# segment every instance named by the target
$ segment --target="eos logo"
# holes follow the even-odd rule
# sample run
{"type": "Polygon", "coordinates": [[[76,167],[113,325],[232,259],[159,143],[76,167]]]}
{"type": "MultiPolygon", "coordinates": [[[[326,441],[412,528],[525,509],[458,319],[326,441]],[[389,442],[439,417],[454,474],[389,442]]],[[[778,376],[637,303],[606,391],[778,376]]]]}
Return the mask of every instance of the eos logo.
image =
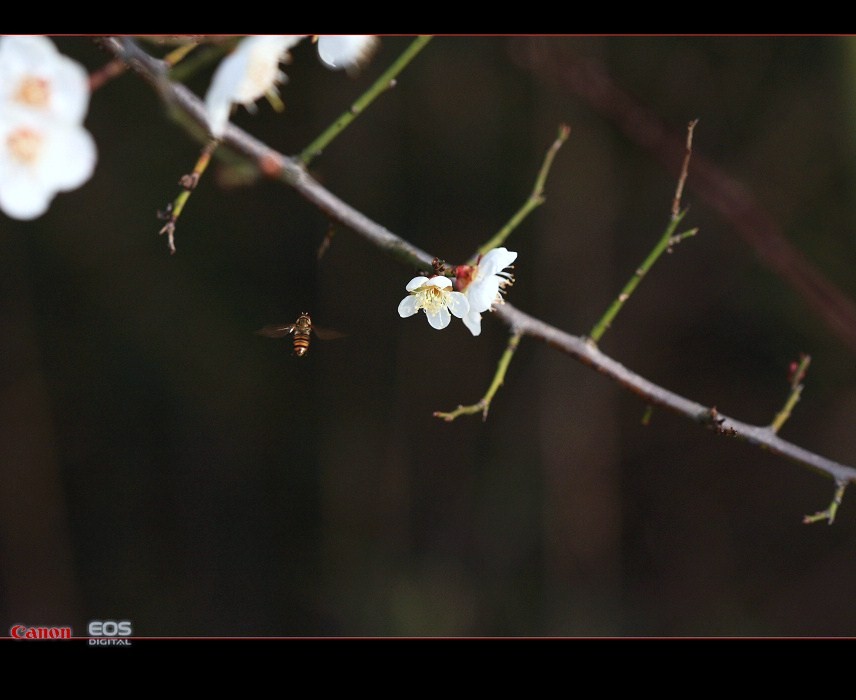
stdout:
{"type": "Polygon", "coordinates": [[[130,621],[94,620],[89,622],[87,629],[90,638],[89,643],[90,646],[131,646],[131,640],[124,638],[132,636],[132,624],[130,621]]]}

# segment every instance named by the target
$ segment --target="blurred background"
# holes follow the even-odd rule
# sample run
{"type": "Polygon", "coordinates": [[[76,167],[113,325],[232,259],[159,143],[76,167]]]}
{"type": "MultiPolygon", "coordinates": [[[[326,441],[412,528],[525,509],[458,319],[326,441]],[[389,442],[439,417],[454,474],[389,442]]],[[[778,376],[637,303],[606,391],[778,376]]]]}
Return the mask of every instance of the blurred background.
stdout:
{"type": "MultiPolygon", "coordinates": [[[[135,635],[579,636],[856,635],[856,496],[847,492],[835,525],[802,525],[802,515],[826,508],[834,491],[830,479],[660,410],[643,426],[644,404],[596,373],[536,341],[524,339],[488,415],[441,422],[431,412],[477,401],[490,384],[508,329],[490,317],[476,339],[457,321],[438,333],[420,316],[401,320],[395,310],[413,273],[346,229],[338,230],[321,261],[316,254],[330,223],[293,192],[266,180],[235,188],[215,161],[193,194],[176,229],[177,255],[170,256],[155,213],[178,195],[178,178],[192,169],[200,147],[173,123],[149,86],[129,72],[94,93],[86,123],[100,150],[95,176],[79,190],[57,196],[47,214],[29,223],[0,216],[0,630],[13,625],[72,625],[79,635],[91,619],[131,619],[135,635]],[[289,342],[254,335],[262,325],[292,322],[302,310],[347,338],[313,342],[307,357],[293,357],[289,342]]],[[[768,424],[787,396],[789,364],[803,353],[812,355],[805,391],[781,437],[840,462],[856,464],[856,329],[834,314],[856,300],[856,66],[851,38],[531,37],[436,37],[381,98],[313,163],[310,172],[347,203],[432,254],[459,264],[500,228],[525,200],[560,122],[573,127],[546,184],[547,201],[514,232],[506,247],[519,252],[509,302],[571,334],[587,333],[658,238],[668,220],[687,121],[699,118],[684,204],[697,235],[660,260],[599,345],[603,351],[654,382],[744,421],[768,424]],[[838,291],[824,312],[780,261],[783,240],[838,291]],[[716,187],[741,194],[742,207],[722,205],[716,187]]],[[[308,41],[295,48],[281,114],[262,101],[255,116],[240,108],[233,121],[283,153],[296,154],[339,115],[410,43],[409,37],[384,37],[372,62],[355,78],[325,70],[308,41]]],[[[62,37],[58,48],[93,72],[110,59],[90,38],[62,37]]],[[[212,65],[187,82],[201,96],[210,82],[212,65]]]]}

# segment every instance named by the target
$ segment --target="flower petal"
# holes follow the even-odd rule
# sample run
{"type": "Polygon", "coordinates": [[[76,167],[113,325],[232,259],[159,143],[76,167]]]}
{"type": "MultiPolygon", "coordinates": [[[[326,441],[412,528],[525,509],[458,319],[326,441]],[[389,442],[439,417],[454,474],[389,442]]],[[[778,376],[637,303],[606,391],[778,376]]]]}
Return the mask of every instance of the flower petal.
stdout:
{"type": "Polygon", "coordinates": [[[400,302],[398,308],[398,312],[401,317],[404,318],[414,315],[418,311],[417,300],[414,295],[409,295],[400,302]]]}
{"type": "Polygon", "coordinates": [[[222,136],[225,131],[229,118],[230,111],[243,76],[246,72],[249,61],[249,55],[245,52],[236,50],[220,62],[205,97],[206,111],[210,130],[213,136],[218,137],[222,136]]]}
{"type": "Polygon", "coordinates": [[[466,327],[469,329],[473,336],[477,336],[480,335],[481,329],[481,314],[471,309],[462,319],[466,327]]]}
{"type": "Polygon", "coordinates": [[[232,53],[220,62],[205,97],[206,111],[212,136],[219,137],[225,132],[232,104],[252,104],[286,78],[279,68],[279,63],[288,59],[288,51],[306,35],[276,35],[272,36],[255,36],[244,39],[232,53]]]}
{"type": "Polygon", "coordinates": [[[19,178],[13,181],[11,185],[0,187],[0,208],[7,216],[20,220],[31,220],[39,217],[45,213],[57,191],[37,186],[33,186],[30,178],[19,178]]]}
{"type": "Polygon", "coordinates": [[[442,329],[448,326],[451,320],[450,312],[444,307],[440,307],[436,313],[431,313],[426,310],[426,314],[429,324],[436,329],[442,329]]]}
{"type": "Polygon", "coordinates": [[[411,292],[417,290],[429,281],[427,277],[422,276],[418,276],[411,279],[406,286],[406,290],[411,292]]]}
{"type": "Polygon", "coordinates": [[[462,318],[470,311],[470,306],[466,296],[460,292],[450,292],[448,295],[447,305],[450,312],[458,318],[462,318]]]}
{"type": "Polygon", "coordinates": [[[436,276],[429,279],[427,283],[432,286],[443,288],[441,289],[451,288],[453,285],[452,281],[448,278],[444,276],[436,276]]]}
{"type": "Polygon", "coordinates": [[[331,35],[319,37],[317,46],[319,57],[326,66],[333,70],[345,69],[350,70],[358,68],[370,58],[378,43],[377,37],[369,35],[331,35]]]}
{"type": "Polygon", "coordinates": [[[496,274],[512,264],[518,256],[517,252],[508,251],[505,247],[502,247],[493,249],[484,255],[478,265],[479,271],[479,276],[487,276],[496,274]]]}
{"type": "Polygon", "coordinates": [[[92,136],[84,127],[71,124],[65,125],[55,124],[51,130],[40,168],[46,183],[61,191],[73,190],[87,182],[93,174],[97,160],[97,150],[92,136]]]}
{"type": "Polygon", "coordinates": [[[498,275],[491,275],[471,284],[466,291],[470,306],[472,308],[479,312],[488,311],[496,300],[499,290],[501,279],[498,275]]]}

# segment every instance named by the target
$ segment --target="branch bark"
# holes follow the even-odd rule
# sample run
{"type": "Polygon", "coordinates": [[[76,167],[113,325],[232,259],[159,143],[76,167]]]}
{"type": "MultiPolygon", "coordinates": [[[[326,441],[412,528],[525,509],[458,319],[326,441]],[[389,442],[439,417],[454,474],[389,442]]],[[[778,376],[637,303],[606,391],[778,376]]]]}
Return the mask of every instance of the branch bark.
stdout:
{"type": "MultiPolygon", "coordinates": [[[[856,468],[833,461],[782,439],[768,426],[754,426],[723,415],[716,410],[679,395],[640,376],[605,354],[585,338],[567,333],[505,303],[495,309],[495,316],[508,325],[513,332],[540,340],[594,369],[651,404],[661,406],[713,430],[719,434],[736,438],[781,456],[832,478],[840,486],[856,481],[856,468]]],[[[390,255],[415,268],[431,269],[434,257],[386,229],[340,199],[313,179],[296,160],[279,153],[230,123],[221,144],[244,158],[254,161],[263,173],[290,186],[332,220],[350,229],[390,255]]],[[[208,138],[203,105],[199,98],[183,86],[168,81],[165,63],[146,54],[130,38],[110,38],[102,41],[105,48],[153,85],[167,105],[172,108],[179,120],[188,124],[189,131],[203,142],[208,138]]]]}

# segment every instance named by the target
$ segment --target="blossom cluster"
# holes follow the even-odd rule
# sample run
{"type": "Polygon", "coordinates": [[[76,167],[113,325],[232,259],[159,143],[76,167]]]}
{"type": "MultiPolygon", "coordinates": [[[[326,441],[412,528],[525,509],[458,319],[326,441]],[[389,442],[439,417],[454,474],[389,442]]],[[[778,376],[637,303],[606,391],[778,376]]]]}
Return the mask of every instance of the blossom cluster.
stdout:
{"type": "Polygon", "coordinates": [[[492,311],[495,304],[502,303],[502,291],[513,283],[513,277],[505,270],[517,259],[517,253],[501,247],[490,250],[474,265],[462,265],[455,269],[455,285],[448,277],[437,275],[430,278],[423,276],[413,278],[405,287],[409,294],[399,303],[398,312],[401,317],[409,317],[423,309],[430,325],[437,330],[448,326],[452,315],[461,318],[474,337],[481,333],[482,313],[492,311]]]}
{"type": "MultiPolygon", "coordinates": [[[[278,97],[278,86],[287,82],[287,75],[280,70],[280,65],[291,61],[290,50],[309,35],[265,35],[244,38],[233,52],[219,64],[205,98],[206,109],[209,126],[212,135],[218,138],[224,135],[233,106],[240,104],[252,112],[255,108],[255,102],[265,96],[278,97]]],[[[377,37],[365,35],[325,36],[315,37],[320,61],[330,69],[353,71],[369,58],[377,43],[377,37]]]]}
{"type": "Polygon", "coordinates": [[[23,220],[35,219],[45,213],[57,192],[74,190],[91,178],[97,159],[96,146],[90,134],[82,125],[88,110],[90,93],[87,73],[81,65],[60,53],[50,39],[40,36],[10,36],[0,38],[0,209],[10,217],[23,220]]]}

